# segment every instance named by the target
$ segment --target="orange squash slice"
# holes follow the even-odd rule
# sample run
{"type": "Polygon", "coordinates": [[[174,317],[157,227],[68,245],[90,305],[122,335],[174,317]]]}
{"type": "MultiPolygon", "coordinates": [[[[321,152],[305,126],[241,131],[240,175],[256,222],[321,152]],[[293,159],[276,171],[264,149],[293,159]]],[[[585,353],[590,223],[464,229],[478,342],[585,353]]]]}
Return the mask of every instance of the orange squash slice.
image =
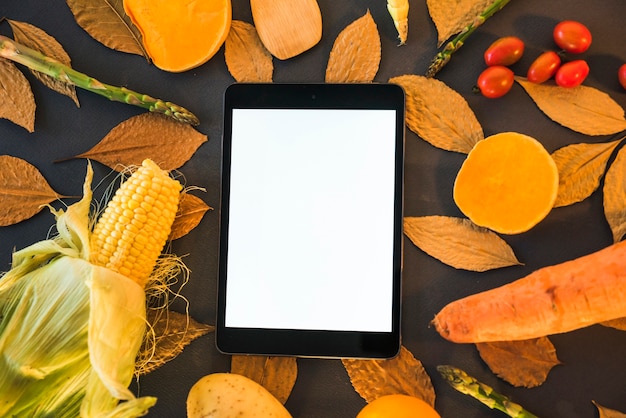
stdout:
{"type": "Polygon", "coordinates": [[[506,132],[494,135],[478,142],[470,152],[458,173],[454,184],[453,197],[460,210],[474,223],[503,234],[514,234],[526,232],[546,217],[553,207],[558,191],[558,172],[555,162],[542,144],[532,137],[514,132],[506,132]]]}
{"type": "Polygon", "coordinates": [[[230,28],[232,16],[231,0],[124,0],[124,10],[134,24],[141,32],[143,44],[154,65],[163,70],[173,72],[182,72],[196,67],[208,61],[220,49],[226,38],[230,28]]]}

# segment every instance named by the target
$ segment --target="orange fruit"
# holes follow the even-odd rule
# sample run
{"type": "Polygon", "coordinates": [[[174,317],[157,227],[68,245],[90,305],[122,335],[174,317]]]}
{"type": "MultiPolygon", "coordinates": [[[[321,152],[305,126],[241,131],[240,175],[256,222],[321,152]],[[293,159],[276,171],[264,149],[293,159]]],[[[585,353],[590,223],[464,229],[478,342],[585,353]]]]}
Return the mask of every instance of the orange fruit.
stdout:
{"type": "Polygon", "coordinates": [[[191,2],[183,0],[124,0],[123,5],[126,13],[142,35],[142,42],[147,53],[155,65],[162,70],[173,72],[182,72],[196,67],[208,61],[220,48],[224,42],[230,29],[232,14],[231,0],[199,0],[191,2]]]}
{"type": "Polygon", "coordinates": [[[454,184],[453,197],[460,210],[474,223],[503,234],[515,234],[527,231],[544,219],[552,209],[558,192],[559,179],[556,164],[551,156],[539,141],[529,136],[514,132],[506,132],[490,136],[478,142],[470,152],[459,170],[454,184]]]}
{"type": "Polygon", "coordinates": [[[366,405],[358,414],[356,418],[440,418],[440,415],[428,403],[421,399],[416,397],[402,394],[394,394],[390,395],[385,395],[378,398],[366,405]]]}

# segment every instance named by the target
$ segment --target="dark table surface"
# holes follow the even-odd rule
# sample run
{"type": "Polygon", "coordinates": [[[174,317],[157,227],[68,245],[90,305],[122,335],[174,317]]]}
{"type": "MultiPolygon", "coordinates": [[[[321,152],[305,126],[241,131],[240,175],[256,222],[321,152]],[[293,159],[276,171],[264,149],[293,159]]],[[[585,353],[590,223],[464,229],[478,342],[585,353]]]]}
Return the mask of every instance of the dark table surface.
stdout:
{"type": "MultiPolygon", "coordinates": [[[[536,269],[587,254],[612,243],[611,234],[602,213],[602,195],[598,191],[586,200],[572,206],[555,209],[543,222],[527,233],[504,237],[525,265],[482,273],[455,270],[428,256],[406,240],[404,263],[403,343],[424,365],[431,376],[437,395],[436,406],[443,418],[504,416],[451,389],[439,377],[434,367],[444,363],[457,365],[521,403],[539,416],[555,418],[588,418],[598,416],[591,400],[626,413],[626,333],[597,325],[551,338],[563,364],[554,368],[544,384],[534,389],[515,388],[493,376],[472,345],[456,345],[442,339],[428,324],[440,307],[457,298],[506,283],[536,269]]],[[[505,98],[492,101],[472,93],[472,87],[484,66],[481,54],[490,43],[500,36],[515,35],[528,42],[525,57],[513,67],[521,75],[540,50],[552,48],[551,29],[559,20],[572,19],[586,23],[594,34],[592,48],[584,55],[592,70],[585,84],[601,89],[626,108],[626,92],[617,83],[616,70],[626,59],[626,1],[620,0],[593,2],[574,0],[514,0],[474,34],[437,77],[466,98],[487,135],[505,131],[518,131],[538,138],[550,152],[569,143],[606,141],[612,137],[591,137],[579,134],[548,120],[517,84],[505,98]]],[[[208,63],[184,73],[172,74],[159,70],[140,57],[113,51],[94,40],[76,24],[68,7],[63,0],[1,0],[0,16],[32,23],[56,38],[70,55],[73,67],[112,85],[121,85],[184,105],[200,116],[199,130],[210,138],[181,169],[188,183],[206,188],[203,200],[212,207],[218,206],[223,92],[233,80],[226,68],[222,48],[208,63]]],[[[0,153],[21,157],[37,167],[55,190],[65,195],[81,195],[86,161],[79,159],[55,162],[91,149],[112,128],[142,110],[105,100],[86,91],[78,91],[80,109],[69,98],[50,91],[29,74],[37,105],[34,134],[0,118],[0,153]]],[[[436,30],[428,14],[425,1],[411,1],[408,43],[398,48],[395,29],[382,0],[319,1],[323,19],[323,41],[308,52],[287,61],[274,60],[274,82],[322,82],[330,49],[339,31],[369,10],[378,26],[382,44],[382,58],[375,82],[385,82],[391,77],[404,74],[423,74],[436,50],[436,30]]],[[[452,199],[452,183],[465,156],[436,149],[407,130],[406,146],[405,209],[406,216],[434,215],[461,216],[452,199]]],[[[190,344],[179,357],[139,381],[140,394],[156,395],[159,400],[148,416],[161,417],[184,417],[186,394],[196,380],[209,373],[229,370],[230,358],[216,351],[211,333],[190,344]]],[[[299,359],[299,376],[286,406],[295,417],[354,417],[365,403],[353,389],[339,360],[299,359]]],[[[193,273],[182,293],[188,298],[191,316],[205,323],[214,323],[217,263],[218,211],[208,212],[199,227],[173,244],[173,252],[187,255],[184,260],[193,273]]],[[[44,210],[30,220],[0,229],[0,267],[8,269],[11,252],[45,238],[54,217],[44,210]]],[[[253,22],[248,1],[233,0],[233,18],[253,22]]],[[[96,182],[111,170],[95,162],[96,182]]],[[[0,23],[0,34],[11,35],[7,22],[0,23]]]]}

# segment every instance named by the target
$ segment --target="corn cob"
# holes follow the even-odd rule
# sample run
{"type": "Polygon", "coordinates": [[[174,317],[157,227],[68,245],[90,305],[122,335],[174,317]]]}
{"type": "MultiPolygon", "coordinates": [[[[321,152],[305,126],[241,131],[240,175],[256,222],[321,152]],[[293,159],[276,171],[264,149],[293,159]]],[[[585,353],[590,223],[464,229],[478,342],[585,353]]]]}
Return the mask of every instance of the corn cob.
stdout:
{"type": "Polygon", "coordinates": [[[94,228],[90,242],[91,246],[91,262],[97,265],[103,266],[126,276],[144,287],[168,238],[177,211],[182,184],[173,179],[152,160],[146,159],[142,164],[119,188],[101,216],[94,228]]]}

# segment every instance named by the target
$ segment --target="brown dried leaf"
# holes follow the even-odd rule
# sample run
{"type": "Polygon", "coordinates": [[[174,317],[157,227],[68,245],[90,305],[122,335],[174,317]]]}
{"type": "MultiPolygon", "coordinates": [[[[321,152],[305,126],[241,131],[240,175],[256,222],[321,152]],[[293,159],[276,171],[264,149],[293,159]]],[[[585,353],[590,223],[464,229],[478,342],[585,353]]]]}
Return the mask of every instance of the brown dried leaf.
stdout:
{"type": "Polygon", "coordinates": [[[295,384],[298,372],[296,358],[292,357],[285,357],[257,356],[251,355],[242,356],[234,355],[231,359],[231,373],[239,374],[247,377],[258,383],[265,388],[283,404],[286,402],[295,384]]]}
{"type": "Polygon", "coordinates": [[[351,383],[358,394],[369,403],[382,396],[392,394],[405,394],[417,397],[425,401],[434,407],[435,399],[435,392],[430,378],[420,361],[416,359],[408,349],[402,346],[399,355],[392,359],[386,360],[363,360],[343,359],[342,362],[350,378],[351,383]]]}
{"type": "Polygon", "coordinates": [[[427,0],[428,10],[438,32],[438,46],[441,46],[446,40],[460,32],[467,26],[473,22],[486,8],[492,4],[494,0],[456,0],[452,1],[444,0],[427,0]]]}
{"type": "Polygon", "coordinates": [[[147,60],[149,57],[143,46],[141,34],[138,28],[133,25],[129,17],[124,11],[123,0],[68,0],[66,1],[78,24],[92,37],[109,48],[123,52],[144,56],[147,60]]]}
{"type": "Polygon", "coordinates": [[[517,259],[511,247],[501,238],[496,234],[488,229],[477,226],[468,219],[442,216],[425,216],[421,217],[404,217],[404,233],[415,245],[431,256],[454,268],[481,272],[498,268],[522,264],[517,259]]]}
{"type": "Polygon", "coordinates": [[[544,383],[550,370],[555,366],[561,364],[556,355],[556,350],[550,340],[546,337],[541,337],[536,339],[516,341],[480,343],[476,344],[481,357],[495,374],[512,385],[519,387],[525,387],[529,388],[538,386],[544,383]]]}
{"type": "MultiPolygon", "coordinates": [[[[10,20],[8,20],[13,31],[15,40],[23,45],[40,52],[47,56],[51,57],[68,66],[71,66],[71,61],[69,56],[58,41],[41,29],[28,23],[10,20]]],[[[73,100],[77,107],[80,107],[75,88],[72,84],[65,83],[50,76],[37,71],[31,71],[37,79],[49,88],[57,92],[67,96],[73,100]]]]}
{"type": "Polygon", "coordinates": [[[140,165],[144,159],[149,158],[156,162],[161,168],[168,171],[177,169],[190,159],[199,146],[208,140],[207,136],[200,133],[188,124],[178,122],[171,118],[160,114],[150,113],[143,113],[122,122],[110,131],[98,144],[88,151],[73,158],[89,158],[100,162],[118,171],[123,171],[127,166],[140,165]]]}
{"type": "Polygon", "coordinates": [[[237,82],[271,82],[273,75],[273,68],[272,55],[265,47],[260,39],[255,27],[251,24],[240,20],[232,20],[231,27],[225,42],[224,56],[229,71],[237,82]]]}
{"type": "Polygon", "coordinates": [[[611,141],[613,142],[592,144],[582,143],[569,145],[555,151],[552,156],[557,166],[559,174],[559,191],[554,206],[558,207],[565,206],[582,201],[588,197],[599,187],[601,178],[605,171],[607,163],[613,151],[622,140],[611,141]]]}
{"type": "Polygon", "coordinates": [[[406,122],[409,129],[434,146],[446,150],[464,153],[468,153],[478,141],[484,139],[483,130],[475,115],[464,98],[444,83],[436,79],[415,75],[403,75],[389,80],[390,83],[399,84],[405,90],[406,100],[406,122]]]}
{"type": "Polygon", "coordinates": [[[607,171],[605,178],[603,192],[603,198],[604,214],[613,234],[614,242],[619,242],[626,234],[626,148],[622,147],[618,152],[616,157],[607,171]]]}
{"type": "Polygon", "coordinates": [[[41,211],[45,205],[63,196],[59,195],[51,188],[46,180],[37,168],[22,159],[6,155],[0,155],[0,162],[0,204],[2,210],[0,214],[0,227],[14,224],[29,218],[41,211]]]}
{"type": "Polygon", "coordinates": [[[188,193],[182,193],[177,214],[174,220],[170,234],[169,240],[174,240],[186,235],[198,225],[206,212],[213,209],[210,207],[199,198],[188,193]]]}
{"type": "Polygon", "coordinates": [[[626,120],[624,116],[624,109],[607,94],[597,89],[583,85],[572,88],[563,88],[554,84],[539,84],[530,82],[523,78],[516,76],[516,81],[523,87],[542,112],[554,121],[574,131],[588,135],[606,135],[618,133],[626,129],[626,120]]]}
{"type": "Polygon", "coordinates": [[[196,339],[210,332],[214,331],[214,326],[203,324],[196,321],[187,315],[168,310],[158,309],[148,309],[147,314],[147,322],[153,326],[148,331],[137,365],[139,374],[147,374],[157,369],[180,354],[186,346],[196,339]]]}
{"type": "Polygon", "coordinates": [[[325,79],[326,83],[344,83],[369,82],[373,81],[378,71],[381,57],[381,42],[377,27],[368,9],[365,15],[350,24],[342,30],[336,38],[329,56],[329,60],[327,65],[325,79]]]}
{"type": "Polygon", "coordinates": [[[617,318],[619,319],[615,319],[607,321],[601,322],[601,325],[612,328],[617,329],[622,331],[626,331],[626,318],[617,318]]]}
{"type": "Polygon", "coordinates": [[[607,408],[602,406],[593,400],[592,402],[596,407],[598,410],[599,414],[599,418],[626,418],[626,413],[619,412],[619,411],[607,408]]]}
{"type": "Polygon", "coordinates": [[[0,58],[0,118],[7,119],[25,129],[29,132],[34,132],[35,115],[36,103],[29,82],[21,71],[12,63],[5,59],[0,58]]]}

